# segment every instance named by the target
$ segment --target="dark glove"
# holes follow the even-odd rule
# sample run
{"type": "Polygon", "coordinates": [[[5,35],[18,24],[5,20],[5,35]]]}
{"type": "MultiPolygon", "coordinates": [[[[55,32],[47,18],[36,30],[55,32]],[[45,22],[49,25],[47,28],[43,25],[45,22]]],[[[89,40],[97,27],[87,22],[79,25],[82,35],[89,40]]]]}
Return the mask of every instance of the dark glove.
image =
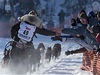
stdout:
{"type": "Polygon", "coordinates": [[[92,29],[94,33],[100,33],[100,25],[96,25],[92,26],[92,29]]]}
{"type": "Polygon", "coordinates": [[[77,37],[83,40],[86,38],[82,35],[79,35],[81,36],[77,37]]]}
{"type": "Polygon", "coordinates": [[[100,52],[100,48],[99,49],[98,47],[97,52],[100,52]]]}
{"type": "Polygon", "coordinates": [[[53,41],[58,41],[56,40],[61,41],[62,41],[62,38],[58,36],[54,36],[56,37],[51,37],[52,42],[53,41]]]}

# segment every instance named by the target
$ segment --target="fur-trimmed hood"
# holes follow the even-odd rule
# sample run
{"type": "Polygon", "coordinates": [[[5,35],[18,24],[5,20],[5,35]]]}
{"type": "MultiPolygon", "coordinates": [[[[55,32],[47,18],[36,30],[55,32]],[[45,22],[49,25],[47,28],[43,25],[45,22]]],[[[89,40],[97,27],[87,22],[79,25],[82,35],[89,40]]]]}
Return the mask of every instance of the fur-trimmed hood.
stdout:
{"type": "Polygon", "coordinates": [[[23,16],[18,18],[19,21],[24,21],[28,22],[33,25],[37,27],[42,28],[43,26],[41,21],[38,17],[37,15],[36,15],[27,14],[23,16]]]}

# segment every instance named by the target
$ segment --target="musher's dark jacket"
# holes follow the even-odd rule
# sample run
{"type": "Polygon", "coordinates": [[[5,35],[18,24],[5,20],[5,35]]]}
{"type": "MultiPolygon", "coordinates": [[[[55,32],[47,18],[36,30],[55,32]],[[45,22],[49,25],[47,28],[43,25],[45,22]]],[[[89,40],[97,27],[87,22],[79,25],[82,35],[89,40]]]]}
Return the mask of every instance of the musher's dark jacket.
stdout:
{"type": "MultiPolygon", "coordinates": [[[[20,30],[20,24],[21,22],[20,21],[16,23],[11,29],[11,36],[13,40],[18,42],[20,39],[19,37],[18,39],[18,34],[17,36],[18,32],[19,28],[20,30]]],[[[33,36],[34,38],[34,36],[36,33],[47,36],[55,36],[57,34],[55,32],[48,30],[44,28],[42,28],[36,27],[36,29],[33,36]]],[[[33,38],[32,38],[30,42],[26,42],[29,43],[31,43],[33,40],[33,38]]],[[[25,21],[25,23],[30,24],[31,26],[31,24],[25,21]]]]}

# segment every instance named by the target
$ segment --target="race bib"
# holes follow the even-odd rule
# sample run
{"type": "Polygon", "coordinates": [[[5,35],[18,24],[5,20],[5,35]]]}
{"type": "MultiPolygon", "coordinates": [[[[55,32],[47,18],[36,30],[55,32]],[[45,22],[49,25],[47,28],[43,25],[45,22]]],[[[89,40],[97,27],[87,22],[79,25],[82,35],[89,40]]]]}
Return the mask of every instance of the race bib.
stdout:
{"type": "Polygon", "coordinates": [[[18,37],[23,40],[25,40],[29,42],[30,42],[36,29],[36,26],[31,26],[31,25],[24,22],[21,22],[20,25],[20,29],[18,31],[18,37]]]}

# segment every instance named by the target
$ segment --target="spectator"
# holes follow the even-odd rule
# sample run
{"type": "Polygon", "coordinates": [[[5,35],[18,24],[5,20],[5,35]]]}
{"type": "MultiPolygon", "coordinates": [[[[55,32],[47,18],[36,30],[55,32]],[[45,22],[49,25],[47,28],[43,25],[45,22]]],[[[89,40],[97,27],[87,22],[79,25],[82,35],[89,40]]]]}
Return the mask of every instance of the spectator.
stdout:
{"type": "Polygon", "coordinates": [[[64,26],[65,16],[65,12],[61,9],[59,13],[58,12],[59,21],[59,25],[64,26]]]}

